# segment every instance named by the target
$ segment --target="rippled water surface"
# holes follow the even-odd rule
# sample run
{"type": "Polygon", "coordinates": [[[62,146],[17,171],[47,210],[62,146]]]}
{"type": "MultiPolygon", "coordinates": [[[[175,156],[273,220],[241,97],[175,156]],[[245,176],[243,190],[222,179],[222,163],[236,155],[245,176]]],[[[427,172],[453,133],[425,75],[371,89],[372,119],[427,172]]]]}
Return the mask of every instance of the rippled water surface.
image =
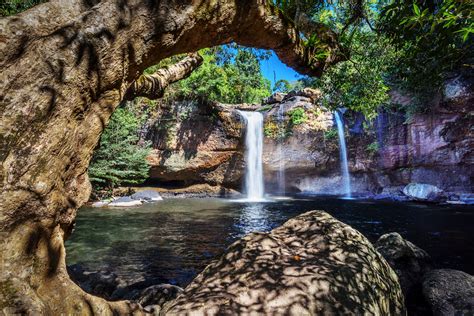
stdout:
{"type": "Polygon", "coordinates": [[[329,197],[298,197],[266,203],[243,203],[221,199],[169,199],[153,204],[146,204],[138,208],[124,209],[103,209],[81,208],[78,213],[75,232],[66,243],[68,264],[81,264],[89,270],[110,269],[125,280],[155,283],[167,282],[184,286],[216,256],[220,255],[230,243],[252,231],[267,231],[282,224],[288,219],[304,212],[317,209],[327,211],[338,219],[353,226],[374,242],[383,233],[396,231],[430,253],[437,266],[458,269],[474,274],[474,206],[450,206],[380,202],[360,200],[345,200],[329,197]]]}

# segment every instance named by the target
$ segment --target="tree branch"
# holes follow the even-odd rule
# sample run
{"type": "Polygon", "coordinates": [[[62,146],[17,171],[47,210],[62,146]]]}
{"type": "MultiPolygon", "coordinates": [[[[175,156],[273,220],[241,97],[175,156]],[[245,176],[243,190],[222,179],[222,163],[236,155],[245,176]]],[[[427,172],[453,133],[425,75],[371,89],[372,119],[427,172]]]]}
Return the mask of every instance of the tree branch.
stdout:
{"type": "Polygon", "coordinates": [[[150,75],[143,74],[138,79],[134,81],[125,93],[124,100],[129,101],[137,97],[146,97],[150,99],[157,99],[162,97],[166,88],[173,83],[186,78],[203,63],[203,58],[197,53],[191,53],[182,60],[174,64],[157,70],[154,74],[150,75]]]}

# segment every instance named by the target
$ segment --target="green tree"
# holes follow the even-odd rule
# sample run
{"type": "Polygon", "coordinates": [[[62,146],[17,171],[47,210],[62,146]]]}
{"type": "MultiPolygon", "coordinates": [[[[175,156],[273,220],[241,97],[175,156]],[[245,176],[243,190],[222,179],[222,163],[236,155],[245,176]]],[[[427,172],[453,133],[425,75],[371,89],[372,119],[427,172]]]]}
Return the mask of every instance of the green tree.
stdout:
{"type": "Polygon", "coordinates": [[[0,16],[8,16],[16,14],[26,10],[31,7],[43,2],[45,2],[48,0],[4,0],[0,1],[0,16]]]}
{"type": "Polygon", "coordinates": [[[95,151],[89,169],[89,175],[92,183],[97,187],[106,187],[110,188],[125,184],[138,184],[143,182],[148,177],[149,167],[146,158],[150,151],[150,145],[146,143],[140,145],[139,140],[138,132],[141,122],[137,115],[130,109],[126,107],[121,107],[115,111],[107,127],[102,134],[99,147],[95,151]]]}
{"type": "Polygon", "coordinates": [[[381,18],[379,22],[379,27],[382,33],[386,35],[401,53],[397,63],[401,67],[395,67],[392,72],[391,80],[394,85],[412,94],[415,98],[415,103],[409,111],[426,111],[434,95],[440,92],[446,78],[453,72],[472,71],[474,55],[474,2],[458,0],[444,0],[440,1],[428,0],[396,0],[381,9],[381,18]]]}
{"type": "Polygon", "coordinates": [[[284,79],[281,79],[277,81],[274,86],[273,91],[276,92],[289,93],[287,92],[291,91],[291,85],[289,81],[284,79]]]}
{"type": "MultiPolygon", "coordinates": [[[[264,78],[260,66],[260,61],[269,57],[269,53],[265,51],[243,47],[235,45],[228,45],[201,50],[200,53],[204,60],[202,65],[187,78],[176,83],[167,91],[166,98],[177,98],[190,99],[199,98],[226,103],[255,103],[260,101],[271,94],[270,81],[264,78]]],[[[164,63],[172,63],[173,59],[168,59],[164,63]]]]}

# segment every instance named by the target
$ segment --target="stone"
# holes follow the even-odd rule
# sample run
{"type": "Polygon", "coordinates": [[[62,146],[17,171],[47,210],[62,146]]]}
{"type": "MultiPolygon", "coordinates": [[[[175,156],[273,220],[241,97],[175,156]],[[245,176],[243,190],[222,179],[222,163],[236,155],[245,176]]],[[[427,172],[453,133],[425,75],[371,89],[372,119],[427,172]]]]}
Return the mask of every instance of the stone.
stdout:
{"type": "Polygon", "coordinates": [[[445,197],[442,190],[437,187],[433,185],[420,183],[410,183],[402,190],[405,195],[417,200],[424,201],[437,202],[442,201],[445,197]]]}
{"type": "Polygon", "coordinates": [[[108,299],[110,299],[113,293],[117,289],[118,283],[118,278],[116,274],[110,271],[105,269],[95,272],[86,271],[81,265],[75,264],[67,267],[68,273],[72,280],[77,284],[83,289],[89,293],[95,295],[108,299]]]}
{"type": "Polygon", "coordinates": [[[98,201],[91,204],[92,207],[97,208],[106,207],[109,203],[110,205],[110,201],[109,201],[103,200],[105,201],[98,201]]]}
{"type": "Polygon", "coordinates": [[[471,87],[468,81],[460,76],[456,76],[456,77],[449,79],[445,82],[444,89],[444,97],[445,101],[456,101],[460,99],[467,99],[472,93],[471,87]]]}
{"type": "Polygon", "coordinates": [[[397,274],[399,279],[402,290],[407,297],[415,286],[421,284],[423,274],[430,269],[431,258],[427,252],[408,241],[403,238],[399,233],[393,232],[381,236],[375,244],[376,250],[380,252],[397,274]]]}
{"type": "Polygon", "coordinates": [[[142,190],[144,191],[139,191],[130,196],[131,199],[140,201],[153,202],[159,201],[163,200],[163,199],[160,194],[156,191],[152,190],[142,190]]]}
{"type": "Polygon", "coordinates": [[[154,306],[155,311],[157,306],[161,307],[165,303],[174,299],[184,291],[181,287],[169,284],[159,284],[148,287],[139,294],[139,298],[135,300],[143,306],[154,306]]]}
{"type": "Polygon", "coordinates": [[[115,200],[108,204],[108,207],[131,207],[138,206],[142,205],[142,202],[140,201],[135,200],[128,196],[124,196],[126,197],[121,197],[115,200]]]}
{"type": "Polygon", "coordinates": [[[423,283],[423,294],[432,311],[434,316],[463,315],[474,315],[474,276],[461,271],[448,269],[431,270],[425,275],[423,283]]]}
{"type": "Polygon", "coordinates": [[[273,315],[336,315],[340,314],[371,315],[405,315],[404,300],[396,274],[385,260],[365,237],[359,232],[322,211],[311,211],[291,219],[281,226],[267,233],[252,233],[232,244],[220,258],[214,261],[186,287],[183,293],[174,300],[165,304],[161,313],[168,315],[248,315],[252,314],[273,315]]]}
{"type": "Polygon", "coordinates": [[[277,103],[282,102],[285,96],[285,94],[280,92],[277,92],[275,93],[269,97],[263,99],[262,104],[273,104],[277,103]]]}

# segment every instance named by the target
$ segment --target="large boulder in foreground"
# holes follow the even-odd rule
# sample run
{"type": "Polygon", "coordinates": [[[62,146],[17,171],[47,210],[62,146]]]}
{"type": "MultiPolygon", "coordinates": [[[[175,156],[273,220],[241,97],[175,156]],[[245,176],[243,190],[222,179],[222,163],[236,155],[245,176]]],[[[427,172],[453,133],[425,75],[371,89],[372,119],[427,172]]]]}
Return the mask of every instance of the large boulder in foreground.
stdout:
{"type": "Polygon", "coordinates": [[[183,314],[202,315],[242,315],[255,314],[278,315],[325,315],[346,314],[401,315],[405,314],[404,300],[396,274],[384,259],[361,233],[321,211],[311,211],[290,220],[268,233],[251,233],[230,246],[221,258],[210,264],[185,290],[177,299],[166,304],[160,314],[173,315],[183,314]]]}
{"type": "Polygon", "coordinates": [[[382,235],[375,244],[376,250],[380,252],[397,274],[399,278],[400,284],[404,294],[407,296],[414,286],[421,284],[423,274],[430,269],[431,262],[431,258],[427,252],[406,240],[398,233],[395,232],[382,235]]]}
{"type": "Polygon", "coordinates": [[[432,309],[433,315],[437,316],[446,315],[474,315],[474,276],[461,271],[448,269],[441,269],[437,270],[432,270],[425,275],[423,283],[423,294],[426,300],[432,309]]]}
{"type": "Polygon", "coordinates": [[[410,197],[416,200],[422,201],[437,202],[441,201],[445,199],[444,192],[436,186],[428,184],[418,183],[411,183],[404,187],[403,192],[406,196],[410,197]]]}

